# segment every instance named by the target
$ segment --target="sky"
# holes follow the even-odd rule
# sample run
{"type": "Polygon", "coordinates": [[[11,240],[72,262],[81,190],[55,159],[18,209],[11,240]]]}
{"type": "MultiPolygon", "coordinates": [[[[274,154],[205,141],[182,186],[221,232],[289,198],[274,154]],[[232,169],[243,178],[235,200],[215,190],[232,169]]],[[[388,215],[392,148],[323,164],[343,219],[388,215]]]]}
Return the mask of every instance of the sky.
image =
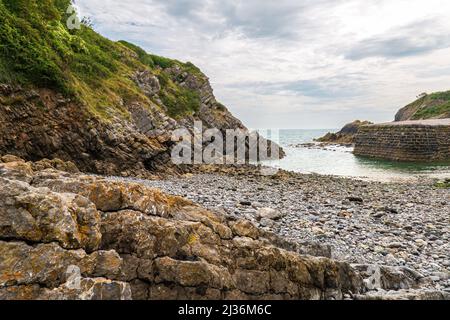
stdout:
{"type": "Polygon", "coordinates": [[[450,0],[211,0],[75,0],[80,16],[90,17],[96,31],[113,40],[125,40],[135,43],[151,53],[194,63],[209,77],[217,99],[227,106],[231,112],[250,128],[338,128],[356,119],[378,122],[392,121],[398,109],[413,101],[419,93],[450,90],[450,0]]]}

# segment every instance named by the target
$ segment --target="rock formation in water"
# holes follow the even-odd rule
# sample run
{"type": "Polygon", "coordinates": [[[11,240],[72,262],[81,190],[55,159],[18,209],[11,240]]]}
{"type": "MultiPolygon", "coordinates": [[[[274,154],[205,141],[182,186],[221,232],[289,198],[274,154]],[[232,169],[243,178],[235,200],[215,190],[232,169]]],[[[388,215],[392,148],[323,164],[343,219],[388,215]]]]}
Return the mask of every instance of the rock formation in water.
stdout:
{"type": "Polygon", "coordinates": [[[335,133],[328,133],[324,136],[315,140],[315,141],[323,143],[337,144],[350,145],[354,143],[354,139],[360,127],[366,125],[373,124],[368,121],[363,121],[357,120],[353,122],[345,125],[339,132],[335,133]]]}

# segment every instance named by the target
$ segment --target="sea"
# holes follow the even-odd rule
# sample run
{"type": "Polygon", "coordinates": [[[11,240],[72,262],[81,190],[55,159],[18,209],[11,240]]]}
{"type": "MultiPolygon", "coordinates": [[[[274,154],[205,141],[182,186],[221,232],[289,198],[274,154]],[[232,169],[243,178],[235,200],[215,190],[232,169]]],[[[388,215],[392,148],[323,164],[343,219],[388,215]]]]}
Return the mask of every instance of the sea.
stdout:
{"type": "Polygon", "coordinates": [[[296,129],[281,129],[279,130],[257,130],[265,137],[275,141],[282,146],[286,153],[286,157],[278,161],[267,161],[262,164],[277,168],[302,173],[340,176],[358,178],[368,180],[388,182],[403,181],[426,178],[441,179],[445,179],[450,178],[450,162],[434,163],[399,162],[382,160],[356,156],[353,153],[353,147],[336,146],[322,147],[315,145],[304,145],[314,143],[314,139],[324,136],[328,132],[335,132],[339,129],[316,129],[312,130],[296,129]]]}

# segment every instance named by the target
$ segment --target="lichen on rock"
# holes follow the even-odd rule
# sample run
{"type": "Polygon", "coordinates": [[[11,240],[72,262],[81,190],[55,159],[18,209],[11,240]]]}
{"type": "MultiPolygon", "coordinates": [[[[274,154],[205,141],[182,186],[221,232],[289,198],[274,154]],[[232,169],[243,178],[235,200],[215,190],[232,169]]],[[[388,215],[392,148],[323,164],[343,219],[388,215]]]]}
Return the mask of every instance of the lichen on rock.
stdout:
{"type": "Polygon", "coordinates": [[[103,178],[46,168],[14,158],[5,158],[0,165],[0,298],[7,299],[245,299],[281,298],[286,299],[342,299],[345,294],[362,293],[364,289],[361,276],[347,264],[326,258],[306,256],[282,248],[263,232],[245,220],[235,221],[206,210],[184,199],[166,195],[157,190],[133,183],[107,181],[103,178]],[[79,279],[67,270],[79,270],[79,279]]]}

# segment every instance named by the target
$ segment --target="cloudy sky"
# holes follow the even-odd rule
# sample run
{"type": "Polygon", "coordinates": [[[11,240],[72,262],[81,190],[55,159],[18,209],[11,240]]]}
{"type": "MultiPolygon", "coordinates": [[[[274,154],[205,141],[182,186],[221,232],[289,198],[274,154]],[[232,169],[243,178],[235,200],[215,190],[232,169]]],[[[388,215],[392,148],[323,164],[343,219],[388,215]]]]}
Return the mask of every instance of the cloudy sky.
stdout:
{"type": "Polygon", "coordinates": [[[82,16],[90,16],[97,31],[114,40],[124,39],[137,44],[152,53],[195,63],[209,76],[217,98],[248,126],[254,128],[337,128],[353,120],[391,121],[398,109],[413,100],[420,92],[450,90],[450,0],[229,0],[77,0],[76,4],[82,16]]]}

